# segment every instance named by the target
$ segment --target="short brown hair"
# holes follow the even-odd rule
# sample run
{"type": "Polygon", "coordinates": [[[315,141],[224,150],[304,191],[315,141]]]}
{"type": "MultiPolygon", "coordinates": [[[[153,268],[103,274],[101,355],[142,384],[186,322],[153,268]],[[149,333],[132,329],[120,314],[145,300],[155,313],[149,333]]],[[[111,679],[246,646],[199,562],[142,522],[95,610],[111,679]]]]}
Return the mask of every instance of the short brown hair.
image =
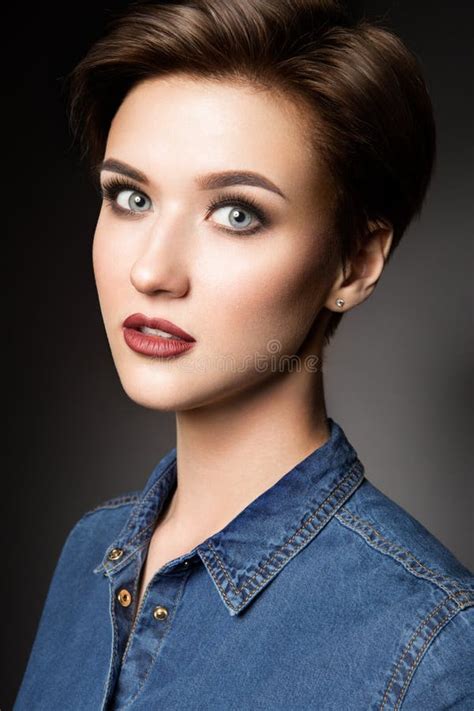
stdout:
{"type": "MultiPolygon", "coordinates": [[[[83,158],[88,157],[94,168],[103,157],[110,123],[128,91],[141,80],[178,72],[214,79],[235,79],[283,92],[306,107],[315,132],[310,139],[334,181],[337,196],[334,220],[337,252],[344,265],[367,232],[368,221],[389,223],[394,229],[390,257],[412,219],[420,213],[433,170],[436,148],[436,134],[432,106],[417,58],[393,32],[381,26],[379,20],[354,19],[338,0],[178,0],[166,4],[159,2],[135,2],[112,17],[104,34],[65,79],[68,90],[68,118],[74,138],[79,140],[83,158]]],[[[334,333],[343,313],[332,313],[325,332],[326,344],[334,333]]]]}

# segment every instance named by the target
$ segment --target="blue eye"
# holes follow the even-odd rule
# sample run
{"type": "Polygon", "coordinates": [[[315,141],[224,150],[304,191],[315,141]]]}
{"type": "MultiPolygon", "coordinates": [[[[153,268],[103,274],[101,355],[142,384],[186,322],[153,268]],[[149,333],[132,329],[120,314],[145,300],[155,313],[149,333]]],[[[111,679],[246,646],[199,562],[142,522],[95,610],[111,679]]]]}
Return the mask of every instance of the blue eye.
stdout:
{"type": "Polygon", "coordinates": [[[134,190],[120,190],[117,195],[117,202],[120,207],[119,196],[123,194],[130,194],[125,199],[125,206],[122,206],[122,209],[132,209],[134,212],[137,208],[139,212],[144,208],[146,209],[146,205],[143,207],[143,201],[145,204],[148,199],[140,193],[134,190]]]}
{"type": "Polygon", "coordinates": [[[152,204],[148,197],[138,188],[134,185],[118,178],[113,178],[109,181],[105,182],[101,188],[101,194],[105,201],[109,203],[114,211],[121,215],[136,216],[148,208],[143,206],[144,201],[152,204]],[[126,205],[121,205],[117,198],[123,194],[127,195],[123,201],[126,205]]]}
{"type": "MultiPolygon", "coordinates": [[[[266,227],[269,223],[267,216],[254,200],[241,193],[230,195],[219,195],[208,204],[206,210],[206,216],[222,210],[224,223],[216,222],[219,229],[233,235],[252,235],[266,227]],[[231,226],[226,227],[225,223],[231,226]]],[[[138,217],[150,209],[151,201],[138,187],[128,181],[115,177],[101,185],[100,191],[103,198],[111,207],[116,214],[133,218],[138,217]]]]}
{"type": "Polygon", "coordinates": [[[261,230],[267,225],[269,221],[264,212],[252,199],[240,193],[231,195],[219,195],[208,204],[207,209],[207,213],[223,211],[224,219],[228,224],[235,225],[237,229],[230,229],[221,225],[220,229],[232,234],[251,235],[261,230]],[[257,217],[257,225],[248,229],[250,223],[254,222],[257,217]],[[253,216],[249,220],[244,214],[253,216]]]}
{"type": "Polygon", "coordinates": [[[252,218],[250,216],[250,220],[247,219],[250,213],[250,212],[242,208],[235,206],[233,206],[230,212],[228,207],[217,208],[216,211],[223,210],[225,215],[227,212],[226,218],[234,224],[238,228],[244,227],[245,228],[252,222],[252,218]]]}

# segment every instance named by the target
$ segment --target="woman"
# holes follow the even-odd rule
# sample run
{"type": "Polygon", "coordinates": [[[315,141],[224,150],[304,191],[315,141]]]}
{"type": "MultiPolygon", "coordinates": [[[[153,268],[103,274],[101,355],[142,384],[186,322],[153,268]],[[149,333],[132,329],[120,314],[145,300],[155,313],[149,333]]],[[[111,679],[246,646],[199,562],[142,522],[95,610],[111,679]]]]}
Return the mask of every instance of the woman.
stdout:
{"type": "Polygon", "coordinates": [[[322,372],[324,350],[344,314],[368,299],[411,220],[420,212],[431,175],[435,151],[435,129],[430,101],[416,59],[395,35],[380,27],[352,19],[333,0],[185,0],[174,4],[136,3],[114,21],[70,75],[70,119],[104,195],[93,243],[93,265],[106,334],[123,388],[131,399],[149,409],[176,413],[177,445],[159,461],[142,490],[111,499],[85,514],[71,531],[58,562],[15,708],[20,709],[323,709],[473,709],[474,687],[469,673],[474,632],[474,577],[433,535],[368,481],[362,464],[342,428],[326,412],[322,372]]]}

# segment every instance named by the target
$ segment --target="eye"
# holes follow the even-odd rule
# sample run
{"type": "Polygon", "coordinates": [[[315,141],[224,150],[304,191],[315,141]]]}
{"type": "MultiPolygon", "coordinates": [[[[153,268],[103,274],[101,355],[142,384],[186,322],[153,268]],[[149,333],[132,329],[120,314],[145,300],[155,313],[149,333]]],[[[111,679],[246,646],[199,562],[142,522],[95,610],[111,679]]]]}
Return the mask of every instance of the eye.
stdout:
{"type": "Polygon", "coordinates": [[[231,195],[220,195],[211,201],[207,207],[208,214],[213,213],[219,215],[223,222],[215,221],[221,225],[222,230],[232,234],[251,235],[261,230],[267,225],[269,221],[265,213],[257,204],[254,200],[240,193],[231,195]]]}
{"type": "Polygon", "coordinates": [[[101,193],[103,198],[117,214],[133,216],[138,215],[147,210],[151,204],[150,200],[138,187],[131,183],[115,177],[101,185],[101,193]]]}
{"type": "Polygon", "coordinates": [[[252,222],[252,218],[250,212],[241,207],[237,206],[233,206],[229,212],[229,207],[225,207],[219,208],[215,211],[218,215],[220,210],[223,211],[224,219],[229,221],[233,227],[241,228],[245,228],[249,226],[252,222]]]}
{"type": "Polygon", "coordinates": [[[140,192],[129,190],[123,190],[118,192],[117,199],[117,203],[122,209],[141,212],[143,208],[146,209],[146,202],[149,198],[145,198],[140,192]],[[120,195],[124,195],[124,204],[121,204],[119,199],[120,195]]]}
{"type": "MultiPolygon", "coordinates": [[[[216,223],[222,231],[236,235],[251,235],[263,229],[269,224],[269,220],[264,210],[252,199],[241,193],[236,193],[229,195],[219,195],[207,205],[207,216],[213,213],[221,214],[222,222],[216,221],[216,223]]],[[[100,192],[104,200],[117,215],[137,218],[151,208],[151,200],[143,193],[141,189],[129,181],[114,177],[100,185],[100,192]]]]}

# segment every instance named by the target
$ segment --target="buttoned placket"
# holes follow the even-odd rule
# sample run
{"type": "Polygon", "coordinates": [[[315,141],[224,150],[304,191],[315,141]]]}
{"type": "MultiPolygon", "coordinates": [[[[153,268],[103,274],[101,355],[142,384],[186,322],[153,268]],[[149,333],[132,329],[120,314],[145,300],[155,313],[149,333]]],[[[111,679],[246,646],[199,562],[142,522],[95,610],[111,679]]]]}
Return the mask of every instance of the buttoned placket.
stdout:
{"type": "Polygon", "coordinates": [[[331,441],[300,463],[224,528],[183,556],[170,561],[157,572],[147,587],[139,610],[136,609],[140,573],[156,521],[176,483],[176,449],[171,450],[155,469],[145,490],[118,535],[107,550],[93,572],[109,579],[109,610],[111,630],[109,667],[100,711],[119,711],[131,708],[146,686],[146,680],[155,677],[151,672],[153,666],[159,677],[160,657],[163,641],[176,621],[184,590],[195,562],[205,567],[230,617],[241,614],[292,558],[316,536],[364,479],[364,468],[340,427],[331,420],[331,441]],[[293,506],[289,508],[284,504],[290,486],[293,506]],[[267,510],[275,510],[279,515],[269,524],[267,510]],[[245,537],[242,528],[244,522],[247,526],[245,537]],[[308,479],[314,484],[308,488],[308,479]]]}
{"type": "Polygon", "coordinates": [[[191,559],[197,555],[188,554],[169,562],[156,573],[145,590],[139,609],[137,605],[140,572],[149,546],[146,543],[131,553],[120,547],[112,547],[107,555],[107,561],[104,565],[104,574],[109,580],[110,620],[112,628],[112,654],[103,702],[101,711],[119,709],[131,702],[141,691],[141,678],[145,678],[159,654],[161,644],[171,625],[188,577],[192,568],[191,559]],[[140,676],[135,672],[140,668],[140,676]]]}

